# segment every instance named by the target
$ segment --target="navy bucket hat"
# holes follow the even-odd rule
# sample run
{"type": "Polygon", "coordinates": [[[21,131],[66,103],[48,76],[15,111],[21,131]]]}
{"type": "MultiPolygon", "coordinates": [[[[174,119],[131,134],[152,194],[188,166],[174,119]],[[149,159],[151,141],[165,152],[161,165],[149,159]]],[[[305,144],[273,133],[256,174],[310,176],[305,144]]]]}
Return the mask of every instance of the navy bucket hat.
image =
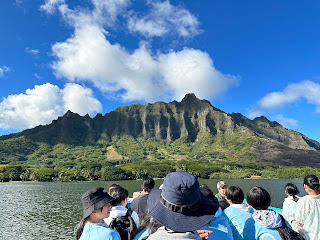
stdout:
{"type": "Polygon", "coordinates": [[[156,189],[151,192],[148,197],[148,214],[151,216],[161,224],[170,229],[177,232],[185,232],[197,230],[207,224],[214,216],[218,208],[218,205],[211,202],[201,193],[197,179],[191,174],[187,172],[171,172],[165,178],[163,184],[162,189],[156,189]]]}
{"type": "Polygon", "coordinates": [[[112,203],[115,199],[108,194],[102,187],[99,187],[91,189],[82,195],[83,213],[83,218],[85,218],[89,216],[93,211],[99,209],[108,203],[112,203]]]}

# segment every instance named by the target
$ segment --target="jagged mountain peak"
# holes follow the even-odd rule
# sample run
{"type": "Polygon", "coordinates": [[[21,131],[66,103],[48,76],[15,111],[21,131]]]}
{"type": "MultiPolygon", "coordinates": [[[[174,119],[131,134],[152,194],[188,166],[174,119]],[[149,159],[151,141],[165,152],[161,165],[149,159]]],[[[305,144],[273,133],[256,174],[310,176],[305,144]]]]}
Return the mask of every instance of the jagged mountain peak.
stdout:
{"type": "Polygon", "coordinates": [[[22,136],[33,142],[44,143],[54,146],[59,143],[75,145],[86,145],[113,144],[123,136],[129,136],[134,139],[145,138],[155,141],[165,141],[170,144],[178,140],[186,141],[190,144],[196,144],[200,142],[210,148],[214,147],[219,154],[211,156],[219,156],[225,154],[230,154],[240,159],[250,156],[262,160],[279,162],[290,161],[295,165],[301,157],[306,161],[311,161],[310,165],[320,164],[320,143],[310,139],[299,133],[283,127],[278,122],[272,122],[263,116],[251,120],[239,113],[228,114],[212,106],[209,101],[198,99],[194,93],[188,93],[180,102],[174,101],[167,103],[161,101],[144,105],[136,104],[120,107],[104,115],[98,114],[92,119],[88,114],[84,116],[69,111],[50,124],[23,131],[19,133],[0,137],[0,141],[3,140],[17,138],[22,136]]]}
{"type": "Polygon", "coordinates": [[[181,103],[189,102],[193,102],[200,101],[200,99],[196,97],[197,96],[193,93],[189,93],[185,95],[181,101],[181,103]]]}

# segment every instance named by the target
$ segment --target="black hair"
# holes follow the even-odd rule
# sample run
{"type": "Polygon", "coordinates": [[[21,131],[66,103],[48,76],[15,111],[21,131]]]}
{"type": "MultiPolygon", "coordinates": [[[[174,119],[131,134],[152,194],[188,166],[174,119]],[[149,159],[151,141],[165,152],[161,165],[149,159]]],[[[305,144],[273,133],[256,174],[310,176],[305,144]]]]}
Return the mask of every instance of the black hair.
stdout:
{"type": "Polygon", "coordinates": [[[246,197],[248,204],[249,204],[254,208],[257,210],[264,210],[268,208],[270,206],[271,202],[271,197],[270,195],[264,188],[260,187],[252,187],[247,193],[247,199],[246,197]]]}
{"type": "Polygon", "coordinates": [[[297,187],[294,183],[287,183],[285,186],[285,192],[291,196],[292,196],[294,201],[296,202],[300,199],[299,198],[295,196],[299,193],[299,191],[297,187]]]}
{"type": "Polygon", "coordinates": [[[223,198],[224,199],[220,199],[219,202],[218,200],[219,206],[222,210],[222,211],[229,207],[230,205],[227,201],[227,200],[223,198]]]}
{"type": "Polygon", "coordinates": [[[127,198],[129,194],[128,190],[124,188],[119,185],[110,189],[110,196],[116,199],[112,202],[112,205],[115,206],[122,204],[120,203],[127,198]]]}
{"type": "Polygon", "coordinates": [[[216,204],[219,204],[219,201],[218,200],[214,195],[211,189],[205,184],[202,184],[198,187],[200,187],[200,190],[202,194],[206,197],[212,202],[216,204]]]}
{"type": "Polygon", "coordinates": [[[146,192],[150,193],[152,189],[153,189],[155,185],[155,180],[154,182],[153,178],[148,177],[148,178],[143,179],[141,186],[142,189],[146,192]]]}
{"type": "Polygon", "coordinates": [[[244,194],[241,188],[236,186],[228,186],[225,191],[225,195],[228,200],[231,200],[233,204],[239,204],[243,203],[244,198],[244,194]]]}
{"type": "Polygon", "coordinates": [[[313,175],[309,175],[305,176],[304,180],[304,184],[306,185],[311,189],[318,193],[319,193],[320,189],[318,188],[320,187],[319,178],[317,176],[313,175]]]}

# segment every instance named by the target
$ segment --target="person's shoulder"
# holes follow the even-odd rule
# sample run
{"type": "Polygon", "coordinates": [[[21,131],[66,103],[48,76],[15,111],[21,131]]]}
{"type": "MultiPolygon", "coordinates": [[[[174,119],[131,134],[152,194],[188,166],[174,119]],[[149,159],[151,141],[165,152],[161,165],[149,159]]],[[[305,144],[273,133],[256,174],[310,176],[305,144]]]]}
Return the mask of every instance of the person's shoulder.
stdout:
{"type": "Polygon", "coordinates": [[[104,236],[105,235],[104,239],[111,240],[120,240],[120,236],[119,233],[114,230],[110,228],[105,228],[104,232],[105,232],[104,236]]]}
{"type": "Polygon", "coordinates": [[[141,200],[145,194],[141,195],[137,197],[132,200],[132,203],[137,202],[141,200]]]}
{"type": "Polygon", "coordinates": [[[118,233],[112,229],[108,227],[103,226],[100,224],[86,224],[85,227],[89,228],[88,231],[86,231],[90,236],[90,238],[97,240],[120,240],[120,237],[118,233]]]}
{"type": "Polygon", "coordinates": [[[251,217],[247,219],[245,223],[245,226],[252,227],[254,227],[255,223],[254,219],[251,217]]]}
{"type": "Polygon", "coordinates": [[[134,207],[140,200],[140,198],[141,196],[134,198],[131,203],[130,207],[131,209],[133,205],[134,207]]]}
{"type": "Polygon", "coordinates": [[[235,209],[234,207],[230,206],[229,207],[223,210],[223,215],[229,215],[233,213],[235,209]]]}
{"type": "Polygon", "coordinates": [[[284,202],[288,202],[293,200],[293,198],[291,197],[286,197],[284,200],[284,202]]]}
{"type": "Polygon", "coordinates": [[[218,200],[222,198],[222,195],[218,192],[219,193],[215,194],[215,196],[218,200]]]}

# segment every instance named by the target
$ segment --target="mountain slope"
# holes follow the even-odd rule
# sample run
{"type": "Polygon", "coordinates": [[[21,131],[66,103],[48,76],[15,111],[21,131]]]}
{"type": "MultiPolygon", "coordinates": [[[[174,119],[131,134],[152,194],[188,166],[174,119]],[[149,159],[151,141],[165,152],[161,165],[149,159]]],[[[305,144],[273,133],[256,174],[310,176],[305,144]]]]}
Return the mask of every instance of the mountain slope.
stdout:
{"type": "Polygon", "coordinates": [[[207,100],[200,100],[193,94],[187,94],[181,102],[174,101],[169,103],[159,102],[143,105],[138,104],[120,107],[109,113],[91,118],[87,115],[82,117],[69,111],[62,117],[45,126],[40,126],[17,133],[0,137],[0,158],[2,162],[36,160],[34,155],[41,147],[46,146],[49,150],[60,144],[71,147],[82,146],[94,146],[105,151],[108,146],[114,146],[118,153],[133,161],[137,159],[155,159],[161,157],[167,159],[176,159],[178,155],[191,160],[206,159],[212,161],[257,162],[262,164],[267,163],[286,165],[320,167],[320,143],[307,137],[300,133],[283,127],[278,122],[272,122],[263,116],[251,120],[239,113],[228,114],[214,107],[207,100]]]}

